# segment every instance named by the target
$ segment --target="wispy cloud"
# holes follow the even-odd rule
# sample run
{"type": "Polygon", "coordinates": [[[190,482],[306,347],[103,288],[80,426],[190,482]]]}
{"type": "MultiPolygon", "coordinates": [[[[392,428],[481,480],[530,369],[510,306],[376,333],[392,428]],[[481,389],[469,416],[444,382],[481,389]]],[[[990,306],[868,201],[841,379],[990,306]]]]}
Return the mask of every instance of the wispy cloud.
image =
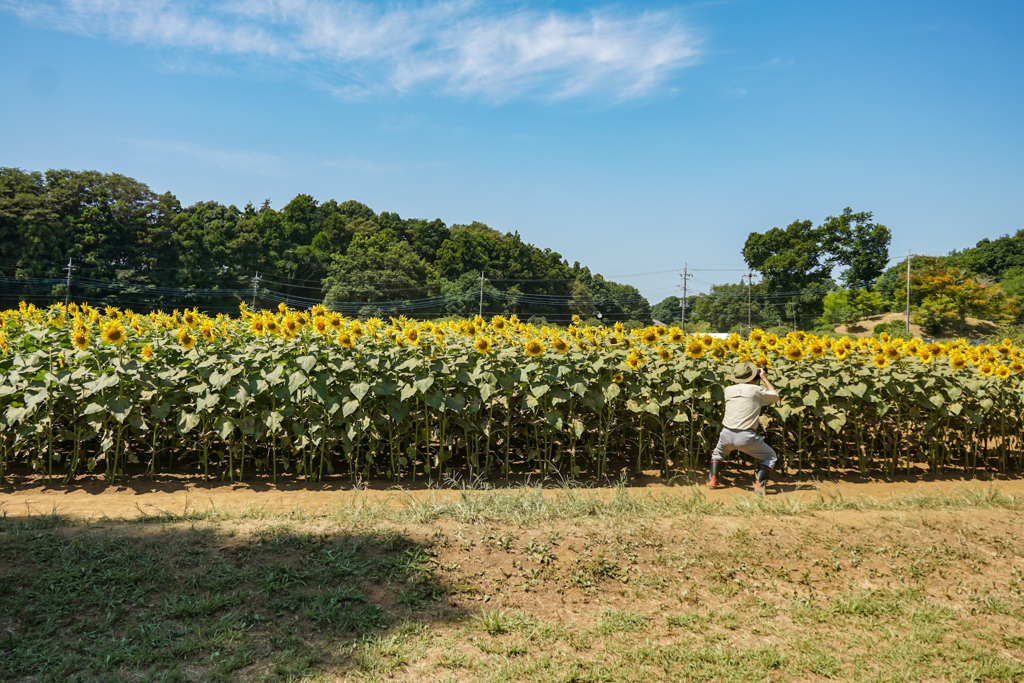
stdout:
{"type": "Polygon", "coordinates": [[[200,164],[215,167],[225,171],[237,172],[266,177],[283,177],[282,166],[284,161],[281,157],[256,151],[215,149],[188,142],[157,140],[123,139],[124,142],[145,153],[187,157],[200,164]]]}
{"type": "Polygon", "coordinates": [[[353,0],[225,0],[221,2],[150,0],[0,0],[0,6],[29,23],[72,33],[206,56],[229,55],[309,70],[314,79],[341,97],[368,97],[388,93],[406,93],[420,88],[499,102],[523,95],[563,98],[599,93],[618,99],[634,99],[652,92],[700,56],[700,43],[675,12],[631,13],[609,8],[575,13],[536,10],[502,3],[459,0],[382,7],[353,0]]]}

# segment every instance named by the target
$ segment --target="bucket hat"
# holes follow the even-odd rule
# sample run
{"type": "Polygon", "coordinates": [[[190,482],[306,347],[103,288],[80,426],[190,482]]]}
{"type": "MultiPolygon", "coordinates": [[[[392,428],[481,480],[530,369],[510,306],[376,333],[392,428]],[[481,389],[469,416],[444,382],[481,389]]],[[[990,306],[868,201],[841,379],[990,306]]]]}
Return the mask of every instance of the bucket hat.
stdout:
{"type": "Polygon", "coordinates": [[[735,365],[732,371],[732,379],[739,383],[746,383],[758,375],[758,367],[753,363],[746,360],[735,365]]]}

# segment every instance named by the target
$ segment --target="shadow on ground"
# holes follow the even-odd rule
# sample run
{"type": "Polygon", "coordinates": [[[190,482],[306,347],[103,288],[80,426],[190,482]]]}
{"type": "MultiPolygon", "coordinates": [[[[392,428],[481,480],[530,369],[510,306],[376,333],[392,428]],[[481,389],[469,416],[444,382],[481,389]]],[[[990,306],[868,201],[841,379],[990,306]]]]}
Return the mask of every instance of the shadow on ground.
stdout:
{"type": "Polygon", "coordinates": [[[373,649],[375,661],[366,661],[367,648],[357,644],[401,637],[403,629],[423,628],[423,624],[461,620],[467,615],[448,602],[429,543],[419,543],[391,529],[336,533],[304,531],[299,522],[209,527],[170,521],[84,524],[53,515],[17,520],[0,518],[0,680],[31,681],[119,680],[146,681],[291,680],[315,671],[375,670],[388,655],[386,645],[373,649]]]}

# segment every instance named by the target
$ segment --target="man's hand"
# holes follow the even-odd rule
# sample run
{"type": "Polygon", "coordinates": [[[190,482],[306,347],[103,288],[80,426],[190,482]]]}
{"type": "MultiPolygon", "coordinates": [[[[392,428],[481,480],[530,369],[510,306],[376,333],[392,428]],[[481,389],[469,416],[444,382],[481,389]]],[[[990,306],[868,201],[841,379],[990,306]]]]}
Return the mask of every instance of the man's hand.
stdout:
{"type": "Polygon", "coordinates": [[[764,384],[768,391],[776,391],[770,382],[767,377],[767,373],[765,368],[759,368],[759,378],[764,384]]]}

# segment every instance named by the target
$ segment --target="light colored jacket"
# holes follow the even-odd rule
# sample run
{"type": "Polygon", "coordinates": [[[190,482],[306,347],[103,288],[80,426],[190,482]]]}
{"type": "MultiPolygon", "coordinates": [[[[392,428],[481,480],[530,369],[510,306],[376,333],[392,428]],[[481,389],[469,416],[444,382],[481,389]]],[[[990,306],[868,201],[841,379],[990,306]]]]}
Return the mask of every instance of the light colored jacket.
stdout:
{"type": "Polygon", "coordinates": [[[725,414],[723,418],[723,427],[733,430],[756,430],[758,426],[758,419],[762,407],[776,403],[780,400],[780,395],[775,391],[767,391],[762,386],[755,384],[740,384],[726,387],[724,391],[725,403],[725,414]]]}

